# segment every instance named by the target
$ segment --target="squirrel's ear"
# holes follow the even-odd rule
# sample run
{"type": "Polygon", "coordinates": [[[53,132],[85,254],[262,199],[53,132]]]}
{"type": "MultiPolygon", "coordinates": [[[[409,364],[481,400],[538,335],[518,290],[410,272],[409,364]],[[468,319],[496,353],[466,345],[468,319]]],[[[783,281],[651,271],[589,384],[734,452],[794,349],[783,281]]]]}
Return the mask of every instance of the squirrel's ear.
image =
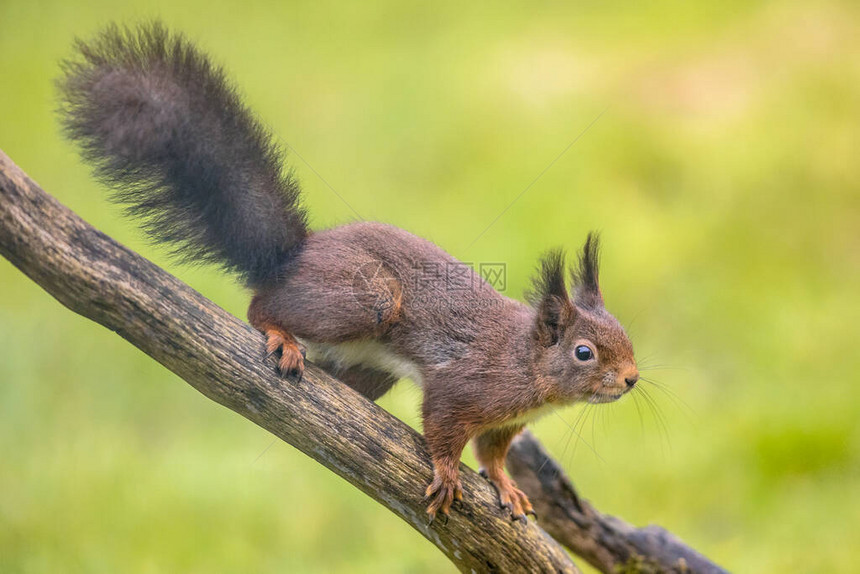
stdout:
{"type": "Polygon", "coordinates": [[[566,327],[573,319],[576,312],[568,294],[564,279],[565,256],[563,250],[557,249],[547,253],[542,257],[537,276],[533,280],[533,288],[527,295],[528,299],[537,311],[537,315],[534,333],[537,340],[544,346],[551,346],[559,341],[566,327]]]}
{"type": "Polygon", "coordinates": [[[587,237],[579,258],[578,265],[572,272],[573,281],[575,286],[575,301],[577,305],[586,308],[600,307],[604,305],[602,294],[599,285],[599,235],[595,232],[590,232],[587,237]]]}

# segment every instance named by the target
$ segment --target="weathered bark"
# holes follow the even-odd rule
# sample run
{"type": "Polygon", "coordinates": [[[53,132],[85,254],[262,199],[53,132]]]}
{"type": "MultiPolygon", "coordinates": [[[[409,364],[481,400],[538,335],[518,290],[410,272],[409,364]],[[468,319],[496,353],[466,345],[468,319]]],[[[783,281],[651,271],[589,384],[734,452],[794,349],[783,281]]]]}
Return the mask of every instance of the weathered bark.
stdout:
{"type": "MultiPolygon", "coordinates": [[[[111,329],[187,381],[205,396],[244,416],[309,455],[394,512],[443,551],[460,570],[479,572],[579,572],[565,551],[532,521],[526,526],[513,522],[499,509],[493,489],[473,471],[461,465],[465,501],[455,503],[449,523],[427,523],[422,493],[432,477],[432,465],[423,439],[409,427],[309,363],[301,383],[278,378],[273,361],[264,361],[264,341],[260,334],[155,265],[96,230],[43,191],[0,150],[0,253],[68,308],[111,329]]],[[[547,529],[561,542],[606,573],[625,566],[631,571],[717,572],[721,570],[656,526],[638,530],[619,520],[603,516],[578,498],[569,482],[529,434],[517,440],[508,461],[522,488],[530,494],[547,529]]]]}
{"type": "Polygon", "coordinates": [[[521,489],[526,492],[540,517],[540,525],[558,541],[602,572],[630,572],[726,574],[725,570],[716,565],[661,527],[653,525],[638,529],[620,519],[600,513],[579,496],[561,467],[549,456],[531,433],[526,430],[515,439],[507,456],[507,467],[521,489]]]}

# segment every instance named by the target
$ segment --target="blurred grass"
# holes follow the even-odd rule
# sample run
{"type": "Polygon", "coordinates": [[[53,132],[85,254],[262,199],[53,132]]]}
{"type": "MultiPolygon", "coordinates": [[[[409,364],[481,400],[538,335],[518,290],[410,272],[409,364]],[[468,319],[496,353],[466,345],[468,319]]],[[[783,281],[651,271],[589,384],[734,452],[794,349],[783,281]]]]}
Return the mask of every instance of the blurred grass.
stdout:
{"type": "MultiPolygon", "coordinates": [[[[630,329],[641,361],[662,367],[647,372],[678,398],[646,385],[662,412],[659,421],[640,398],[586,412],[575,406],[538,423],[535,430],[597,507],[639,524],[660,523],[733,571],[852,573],[860,560],[855,538],[860,525],[860,355],[855,348],[860,314],[860,174],[856,166],[860,100],[858,6],[849,2],[601,3],[487,6],[448,2],[433,5],[200,2],[72,3],[5,0],[0,5],[0,147],[42,185],[98,228],[165,266],[227,309],[243,317],[248,295],[218,272],[174,266],[111,206],[57,130],[51,82],[75,35],[87,37],[109,20],[127,22],[157,15],[198,40],[229,68],[254,108],[364,218],[390,222],[432,239],[465,261],[506,261],[511,296],[520,296],[539,251],[559,244],[575,250],[589,228],[602,229],[605,241],[603,283],[608,304],[630,329]],[[469,244],[604,109],[601,119],[473,246],[469,244]],[[573,422],[581,423],[583,440],[569,437],[573,422]]],[[[433,547],[382,508],[285,444],[221,407],[211,403],[116,336],[65,310],[4,261],[0,265],[0,572],[313,572],[448,571],[451,567],[433,547]]],[[[292,156],[316,228],[356,217],[306,165],[292,156]]],[[[404,381],[381,404],[417,427],[420,392],[404,381]]]]}

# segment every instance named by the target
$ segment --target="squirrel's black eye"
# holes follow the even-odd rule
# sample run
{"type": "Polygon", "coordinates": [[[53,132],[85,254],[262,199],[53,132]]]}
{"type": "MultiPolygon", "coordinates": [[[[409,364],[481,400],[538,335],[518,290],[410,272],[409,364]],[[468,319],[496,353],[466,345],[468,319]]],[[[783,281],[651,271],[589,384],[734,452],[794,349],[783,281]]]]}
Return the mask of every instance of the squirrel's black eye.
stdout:
{"type": "Polygon", "coordinates": [[[593,358],[593,351],[589,347],[584,345],[576,346],[575,352],[575,356],[578,360],[583,361],[587,361],[593,358]]]}

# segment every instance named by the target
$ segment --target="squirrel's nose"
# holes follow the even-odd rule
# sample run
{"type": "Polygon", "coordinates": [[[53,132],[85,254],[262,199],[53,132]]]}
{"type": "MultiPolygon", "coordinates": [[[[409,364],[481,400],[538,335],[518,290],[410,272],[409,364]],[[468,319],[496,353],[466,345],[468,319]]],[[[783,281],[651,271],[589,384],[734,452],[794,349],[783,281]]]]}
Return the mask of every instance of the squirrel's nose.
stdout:
{"type": "Polygon", "coordinates": [[[625,377],[625,383],[627,384],[628,388],[632,388],[636,383],[639,379],[639,375],[638,372],[634,372],[634,373],[625,377]]]}

